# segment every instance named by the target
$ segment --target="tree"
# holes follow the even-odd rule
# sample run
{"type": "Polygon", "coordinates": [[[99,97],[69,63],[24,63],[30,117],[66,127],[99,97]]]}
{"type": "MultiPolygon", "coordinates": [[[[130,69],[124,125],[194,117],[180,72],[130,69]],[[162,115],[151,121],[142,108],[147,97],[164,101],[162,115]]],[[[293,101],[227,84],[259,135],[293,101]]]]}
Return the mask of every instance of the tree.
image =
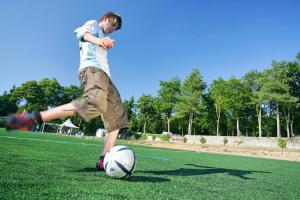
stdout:
{"type": "Polygon", "coordinates": [[[191,135],[192,129],[193,117],[194,119],[195,115],[200,115],[201,113],[205,108],[204,100],[203,99],[204,91],[206,87],[206,85],[202,79],[202,77],[198,69],[193,69],[191,73],[185,80],[181,86],[180,90],[180,94],[178,97],[178,102],[176,107],[177,113],[179,116],[183,117],[188,116],[189,120],[188,130],[188,134],[191,135]]]}
{"type": "Polygon", "coordinates": [[[140,109],[141,119],[144,123],[143,128],[143,132],[146,133],[147,123],[148,122],[149,122],[152,117],[153,119],[153,115],[155,115],[154,100],[154,98],[150,95],[145,95],[143,94],[139,99],[137,103],[137,107],[140,109]]]}
{"type": "Polygon", "coordinates": [[[135,102],[134,97],[132,97],[128,100],[124,100],[124,105],[127,111],[127,113],[129,124],[130,130],[134,130],[137,131],[138,129],[137,111],[137,108],[135,102]]]}
{"type": "Polygon", "coordinates": [[[128,120],[130,120],[134,115],[134,107],[135,109],[134,97],[132,97],[128,100],[124,100],[124,105],[127,111],[128,120]]]}
{"type": "Polygon", "coordinates": [[[80,120],[81,121],[80,125],[79,125],[81,129],[83,129],[85,135],[88,135],[95,136],[96,132],[99,128],[104,128],[104,125],[102,120],[101,117],[97,117],[93,119],[88,122],[87,122],[80,120]]]}
{"type": "Polygon", "coordinates": [[[159,108],[162,112],[165,117],[166,117],[168,130],[166,131],[170,132],[170,123],[171,117],[174,113],[175,109],[175,106],[178,100],[178,95],[180,91],[180,81],[178,78],[174,78],[169,81],[160,81],[160,89],[158,90],[158,94],[160,102],[159,108]]]}
{"type": "Polygon", "coordinates": [[[287,76],[287,73],[286,62],[274,62],[272,63],[272,67],[271,69],[267,69],[263,72],[263,76],[261,77],[260,82],[262,85],[261,90],[261,94],[264,101],[267,101],[271,103],[274,103],[276,111],[276,118],[277,138],[281,137],[280,122],[280,106],[284,106],[285,105],[289,102],[293,102],[294,98],[289,94],[290,89],[288,84],[289,80],[287,76]]]}
{"type": "Polygon", "coordinates": [[[44,97],[45,107],[54,107],[60,105],[59,99],[60,100],[62,96],[62,90],[63,90],[62,86],[58,83],[56,79],[52,79],[52,80],[46,78],[39,81],[38,85],[41,89],[43,91],[44,97]]]}
{"type": "Polygon", "coordinates": [[[236,124],[237,136],[240,136],[240,122],[239,118],[244,116],[244,109],[248,106],[249,106],[250,99],[249,92],[247,89],[247,87],[243,84],[241,80],[234,77],[233,77],[228,80],[226,84],[225,101],[225,109],[228,113],[231,116],[236,119],[236,124]]]}
{"type": "Polygon", "coordinates": [[[262,137],[262,105],[263,103],[262,94],[260,90],[261,88],[261,84],[259,83],[259,79],[260,79],[262,75],[261,73],[256,71],[257,70],[252,70],[244,75],[242,79],[243,83],[249,88],[251,101],[251,106],[252,104],[255,108],[256,113],[257,117],[258,127],[259,133],[259,137],[262,137]]]}
{"type": "Polygon", "coordinates": [[[210,94],[214,102],[216,117],[217,115],[217,136],[219,136],[219,129],[220,121],[221,111],[225,105],[225,92],[226,88],[225,87],[226,81],[225,81],[221,78],[218,79],[213,81],[213,82],[210,89],[210,94]]]}
{"type": "Polygon", "coordinates": [[[60,105],[64,104],[69,103],[74,100],[78,98],[78,97],[82,95],[83,91],[83,88],[82,87],[78,87],[74,85],[69,85],[71,86],[67,86],[62,89],[62,95],[59,101],[58,105],[60,105]]]}
{"type": "MultiPolygon", "coordinates": [[[[205,115],[202,115],[200,121],[199,119],[197,125],[202,128],[203,133],[204,131],[210,135],[216,135],[215,129],[216,131],[217,129],[216,123],[217,121],[216,110],[213,98],[212,97],[210,91],[203,96],[205,104],[205,112],[202,113],[205,115]]],[[[221,131],[220,125],[222,124],[219,124],[219,135],[221,131]]],[[[223,111],[220,117],[220,119],[223,113],[223,111]]]]}
{"type": "Polygon", "coordinates": [[[32,110],[39,110],[46,109],[45,106],[46,104],[43,91],[39,86],[36,81],[28,81],[24,83],[19,87],[15,88],[12,93],[12,99],[18,103],[20,107],[21,106],[19,111],[22,111],[23,109],[31,111],[32,110]]]}
{"type": "Polygon", "coordinates": [[[11,95],[12,94],[10,94],[5,91],[3,95],[0,95],[0,116],[4,116],[10,113],[14,113],[16,112],[18,108],[15,101],[12,100],[11,95]]]}
{"type": "MultiPolygon", "coordinates": [[[[297,110],[299,109],[300,103],[300,60],[299,60],[292,62],[287,62],[287,66],[286,64],[287,70],[287,77],[290,91],[289,92],[289,93],[292,98],[287,100],[286,104],[283,109],[284,109],[284,113],[286,120],[287,137],[290,137],[290,133],[293,137],[294,135],[294,131],[293,124],[297,110]]],[[[300,52],[298,55],[300,59],[300,52]]]]}

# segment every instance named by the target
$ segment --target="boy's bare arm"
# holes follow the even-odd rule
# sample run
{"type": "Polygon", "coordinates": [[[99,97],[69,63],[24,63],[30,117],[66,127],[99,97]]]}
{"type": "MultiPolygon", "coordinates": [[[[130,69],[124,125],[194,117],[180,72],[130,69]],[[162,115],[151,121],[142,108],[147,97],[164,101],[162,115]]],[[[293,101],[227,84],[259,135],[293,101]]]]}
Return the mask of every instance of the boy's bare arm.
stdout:
{"type": "Polygon", "coordinates": [[[108,49],[113,47],[115,41],[109,37],[104,37],[100,38],[96,37],[88,32],[84,34],[83,39],[88,42],[90,42],[103,48],[107,50],[108,49]]]}

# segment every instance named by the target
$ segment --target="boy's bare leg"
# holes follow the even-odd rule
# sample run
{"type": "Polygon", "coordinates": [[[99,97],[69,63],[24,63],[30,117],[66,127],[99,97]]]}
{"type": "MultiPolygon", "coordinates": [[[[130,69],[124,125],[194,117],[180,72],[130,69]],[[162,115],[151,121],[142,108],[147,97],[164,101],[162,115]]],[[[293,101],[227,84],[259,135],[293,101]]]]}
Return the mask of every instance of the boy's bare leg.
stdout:
{"type": "Polygon", "coordinates": [[[66,104],[56,107],[55,108],[40,112],[41,117],[43,121],[49,121],[55,119],[71,116],[75,115],[75,108],[73,104],[71,103],[67,103],[69,104],[66,104]]]}
{"type": "Polygon", "coordinates": [[[104,147],[102,151],[101,156],[104,156],[114,145],[120,129],[117,129],[113,131],[109,133],[108,132],[106,137],[105,139],[104,146],[104,147]]]}
{"type": "MultiPolygon", "coordinates": [[[[75,108],[73,104],[72,103],[68,103],[54,108],[52,109],[40,112],[42,120],[44,121],[48,121],[59,118],[71,116],[75,115],[75,108]]],[[[114,145],[120,129],[117,129],[107,134],[106,139],[105,137],[104,147],[102,151],[101,155],[105,155],[114,145]]]]}

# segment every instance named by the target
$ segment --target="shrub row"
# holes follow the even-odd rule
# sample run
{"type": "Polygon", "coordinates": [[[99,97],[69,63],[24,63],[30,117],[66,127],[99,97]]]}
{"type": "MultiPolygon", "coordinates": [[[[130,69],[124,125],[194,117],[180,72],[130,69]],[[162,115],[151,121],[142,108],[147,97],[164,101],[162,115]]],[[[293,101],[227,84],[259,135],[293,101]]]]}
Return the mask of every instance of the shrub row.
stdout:
{"type": "MultiPolygon", "coordinates": [[[[287,144],[285,139],[281,138],[279,138],[278,141],[278,146],[282,149],[286,148],[286,144],[287,144]]],[[[201,144],[206,144],[207,141],[206,140],[204,137],[200,137],[199,141],[200,141],[201,144]]],[[[229,142],[227,138],[225,137],[224,136],[223,142],[224,146],[229,142]]],[[[235,142],[239,145],[240,145],[245,142],[243,140],[239,140],[235,142]]],[[[185,136],[183,139],[184,144],[185,143],[187,142],[187,138],[185,136]]]]}

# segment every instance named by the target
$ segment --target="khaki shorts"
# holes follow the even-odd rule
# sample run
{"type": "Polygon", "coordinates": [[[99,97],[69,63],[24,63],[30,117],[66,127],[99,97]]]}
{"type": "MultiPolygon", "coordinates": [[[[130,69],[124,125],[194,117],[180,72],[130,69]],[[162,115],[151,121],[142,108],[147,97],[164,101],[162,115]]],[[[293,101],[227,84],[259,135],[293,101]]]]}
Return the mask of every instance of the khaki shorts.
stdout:
{"type": "Polygon", "coordinates": [[[117,129],[128,128],[128,124],[127,113],[125,108],[120,98],[119,92],[107,74],[102,70],[98,68],[94,67],[89,67],[82,69],[79,73],[79,79],[81,84],[84,88],[84,92],[82,97],[72,102],[76,109],[76,111],[85,121],[89,121],[96,117],[101,116],[105,127],[109,132],[113,131],[117,129]]]}

